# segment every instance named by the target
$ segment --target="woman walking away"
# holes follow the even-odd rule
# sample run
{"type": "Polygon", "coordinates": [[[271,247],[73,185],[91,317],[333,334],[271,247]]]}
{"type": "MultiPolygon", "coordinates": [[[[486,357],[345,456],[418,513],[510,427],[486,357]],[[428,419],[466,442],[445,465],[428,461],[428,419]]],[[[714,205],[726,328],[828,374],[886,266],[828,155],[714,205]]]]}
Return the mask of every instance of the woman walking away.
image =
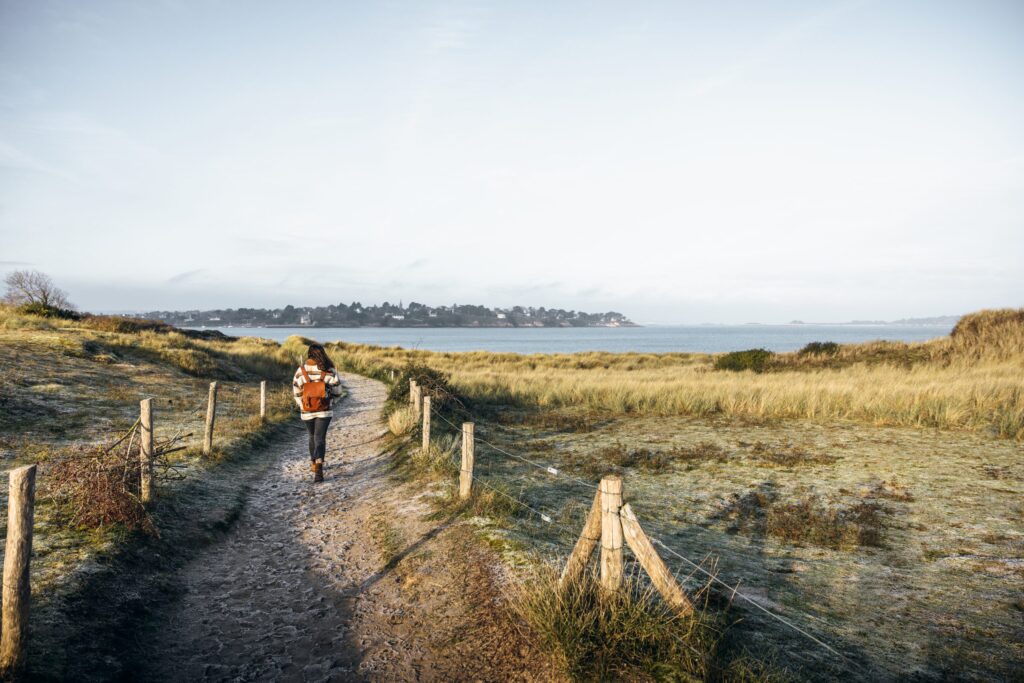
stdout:
{"type": "Polygon", "coordinates": [[[333,364],[322,345],[315,343],[309,346],[305,363],[298,368],[293,379],[293,395],[301,411],[301,418],[306,425],[309,436],[309,449],[314,482],[323,482],[323,466],[326,448],[326,434],[333,414],[331,408],[332,399],[341,395],[342,390],[340,378],[333,364]]]}

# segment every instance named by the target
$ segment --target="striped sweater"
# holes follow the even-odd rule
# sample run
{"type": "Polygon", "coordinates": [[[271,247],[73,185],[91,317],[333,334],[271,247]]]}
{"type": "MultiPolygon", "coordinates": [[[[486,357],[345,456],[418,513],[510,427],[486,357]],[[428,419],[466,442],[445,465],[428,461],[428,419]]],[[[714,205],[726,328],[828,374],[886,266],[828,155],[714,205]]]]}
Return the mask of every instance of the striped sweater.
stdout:
{"type": "MultiPolygon", "coordinates": [[[[302,411],[302,387],[307,382],[300,367],[296,372],[293,379],[293,397],[301,412],[301,420],[311,420],[317,418],[333,417],[332,410],[313,412],[302,411]]],[[[329,396],[334,397],[340,396],[342,392],[341,380],[336,370],[327,371],[325,382],[329,396]]],[[[321,377],[321,371],[314,361],[308,359],[304,366],[311,381],[319,381],[321,377]]]]}

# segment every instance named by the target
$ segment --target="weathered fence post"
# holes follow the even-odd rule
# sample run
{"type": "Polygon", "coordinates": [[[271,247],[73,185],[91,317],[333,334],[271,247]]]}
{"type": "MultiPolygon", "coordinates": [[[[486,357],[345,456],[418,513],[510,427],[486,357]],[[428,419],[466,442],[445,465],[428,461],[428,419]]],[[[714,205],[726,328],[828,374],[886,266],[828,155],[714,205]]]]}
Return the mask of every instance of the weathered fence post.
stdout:
{"type": "Polygon", "coordinates": [[[473,422],[464,422],[462,426],[462,456],[460,472],[459,489],[460,499],[466,500],[470,497],[472,490],[472,484],[475,453],[474,431],[475,427],[473,422]]]}
{"type": "Polygon", "coordinates": [[[417,384],[414,389],[414,408],[416,416],[420,417],[422,413],[423,388],[417,384]]]}
{"type": "Polygon", "coordinates": [[[622,505],[620,516],[625,539],[634,554],[651,579],[652,583],[669,605],[685,617],[695,611],[691,602],[654,548],[650,540],[641,527],[629,504],[622,505]]]}
{"type": "Polygon", "coordinates": [[[611,591],[619,591],[623,581],[623,534],[620,513],[623,486],[621,477],[612,475],[602,478],[599,489],[601,497],[602,520],[600,569],[602,588],[611,591]]]}
{"type": "Polygon", "coordinates": [[[29,606],[31,591],[29,574],[33,532],[35,481],[37,466],[33,464],[13,470],[9,473],[8,519],[2,585],[2,633],[0,637],[0,671],[7,677],[23,664],[28,630],[29,606]]]}
{"type": "Polygon", "coordinates": [[[140,428],[141,436],[140,459],[140,498],[143,503],[151,502],[153,495],[152,483],[153,471],[153,460],[154,448],[152,398],[140,400],[140,428]]]}
{"type": "Polygon", "coordinates": [[[216,411],[217,393],[218,383],[215,381],[210,383],[209,390],[208,401],[203,449],[203,454],[208,455],[212,452],[213,438],[216,411]]]}
{"type": "Polygon", "coordinates": [[[415,406],[416,402],[416,390],[417,384],[415,380],[409,379],[409,400],[410,406],[415,406]]]}
{"type": "Polygon", "coordinates": [[[559,581],[560,586],[570,585],[581,578],[597,545],[601,538],[602,530],[602,517],[601,494],[600,490],[595,493],[592,505],[585,522],[583,530],[566,563],[559,581]]]}
{"type": "Polygon", "coordinates": [[[267,380],[262,380],[260,384],[260,421],[263,422],[266,420],[267,392],[267,380]]]}
{"type": "Polygon", "coordinates": [[[424,453],[429,452],[430,442],[431,420],[431,399],[429,395],[423,398],[422,429],[422,449],[424,453]]]}

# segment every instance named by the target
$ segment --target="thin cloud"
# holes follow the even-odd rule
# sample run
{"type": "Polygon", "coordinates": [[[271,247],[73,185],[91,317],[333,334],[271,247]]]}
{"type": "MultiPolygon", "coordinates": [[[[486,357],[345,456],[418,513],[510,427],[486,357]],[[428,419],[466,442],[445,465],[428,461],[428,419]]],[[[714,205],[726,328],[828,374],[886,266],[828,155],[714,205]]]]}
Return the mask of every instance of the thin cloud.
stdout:
{"type": "Polygon", "coordinates": [[[866,3],[867,0],[855,0],[837,3],[821,11],[815,13],[771,35],[748,57],[728,65],[717,72],[697,81],[685,94],[693,96],[703,96],[739,81],[777,54],[781,49],[813,31],[829,24],[846,12],[866,3]]]}
{"type": "Polygon", "coordinates": [[[38,173],[55,177],[72,182],[77,182],[76,178],[38,158],[24,152],[7,142],[0,140],[0,168],[8,168],[16,170],[38,173]]]}
{"type": "Polygon", "coordinates": [[[167,279],[167,284],[180,284],[194,282],[198,277],[207,271],[204,269],[193,269],[175,275],[167,279]]]}
{"type": "Polygon", "coordinates": [[[487,8],[478,4],[456,3],[441,7],[436,16],[426,25],[418,30],[425,40],[427,52],[431,54],[438,54],[461,49],[471,43],[484,25],[484,20],[488,12],[487,8]]]}

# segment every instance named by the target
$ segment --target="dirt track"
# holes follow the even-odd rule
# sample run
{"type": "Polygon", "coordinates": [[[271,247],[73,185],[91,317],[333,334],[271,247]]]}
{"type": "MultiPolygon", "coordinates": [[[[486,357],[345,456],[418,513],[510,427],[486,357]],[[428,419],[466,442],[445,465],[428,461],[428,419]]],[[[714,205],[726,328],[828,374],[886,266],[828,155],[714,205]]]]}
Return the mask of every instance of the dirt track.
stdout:
{"type": "Polygon", "coordinates": [[[426,521],[430,509],[419,485],[397,483],[387,474],[387,455],[380,453],[380,441],[348,449],[343,446],[367,441],[384,432],[380,423],[366,424],[378,416],[385,397],[382,384],[354,375],[342,376],[350,396],[336,410],[329,434],[325,483],[312,485],[304,434],[275,456],[278,460],[254,485],[247,504],[228,537],[199,554],[176,578],[184,595],[159,616],[156,640],[145,645],[152,654],[141,677],[152,680],[309,680],[423,681],[438,680],[550,680],[555,677],[502,608],[495,585],[495,558],[468,537],[472,531],[449,520],[426,521]]]}

